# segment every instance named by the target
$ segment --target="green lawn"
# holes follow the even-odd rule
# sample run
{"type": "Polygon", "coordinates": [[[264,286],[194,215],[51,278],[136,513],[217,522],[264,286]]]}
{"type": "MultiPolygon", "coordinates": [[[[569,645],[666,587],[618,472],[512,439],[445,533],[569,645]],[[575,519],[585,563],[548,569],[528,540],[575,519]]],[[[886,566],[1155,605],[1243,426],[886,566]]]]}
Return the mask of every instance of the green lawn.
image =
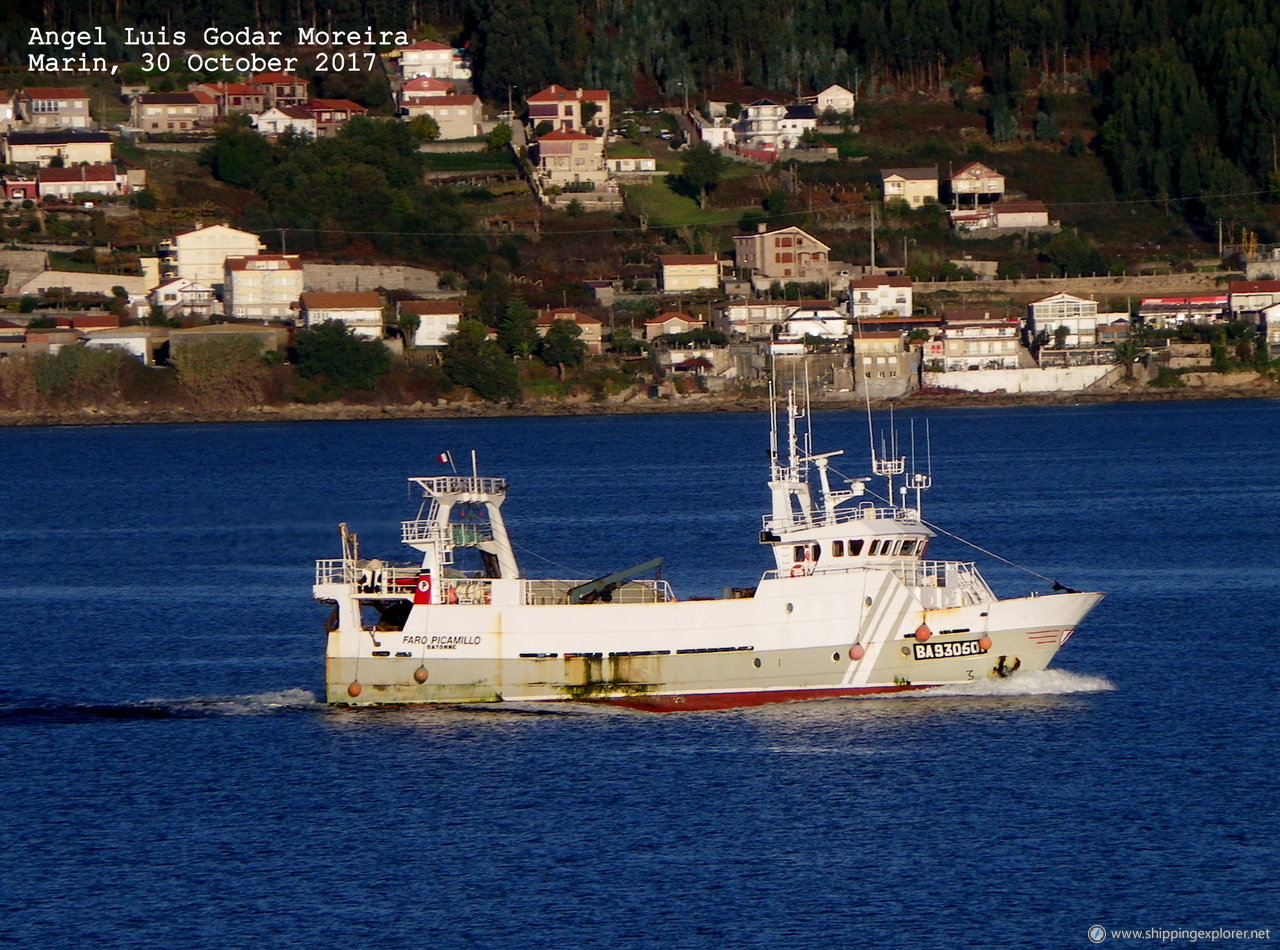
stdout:
{"type": "MultiPolygon", "coordinates": [[[[633,213],[646,215],[651,226],[666,227],[736,225],[745,210],[753,210],[755,206],[744,208],[711,207],[705,210],[699,209],[696,200],[676,193],[668,180],[664,179],[647,185],[623,185],[628,207],[633,213]]],[[[758,166],[736,163],[727,172],[723,180],[747,177],[759,174],[758,166]]]]}
{"type": "Polygon", "coordinates": [[[642,158],[653,157],[652,151],[642,146],[623,140],[615,140],[606,147],[605,153],[607,158],[642,158]]]}

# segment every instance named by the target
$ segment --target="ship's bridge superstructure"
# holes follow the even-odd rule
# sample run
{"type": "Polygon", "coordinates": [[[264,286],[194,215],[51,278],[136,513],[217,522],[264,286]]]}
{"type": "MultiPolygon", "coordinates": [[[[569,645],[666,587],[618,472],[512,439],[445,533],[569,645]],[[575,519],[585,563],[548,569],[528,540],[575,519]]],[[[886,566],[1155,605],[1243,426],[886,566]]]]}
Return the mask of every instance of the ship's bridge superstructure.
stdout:
{"type": "Polygon", "coordinates": [[[830,461],[844,452],[811,453],[807,434],[802,447],[796,424],[807,416],[790,395],[787,408],[787,450],[785,456],[779,451],[779,434],[774,425],[769,486],[773,510],[764,518],[760,540],[772,547],[777,570],[794,575],[888,566],[890,560],[921,559],[934,533],[921,521],[920,498],[931,483],[929,475],[913,474],[897,489],[904,501],[911,490],[915,493],[916,506],[894,505],[895,478],[906,472],[906,458],[872,458],[873,472],[886,478],[888,505],[867,499],[867,478],[845,479],[846,489],[832,489],[830,461]]]}

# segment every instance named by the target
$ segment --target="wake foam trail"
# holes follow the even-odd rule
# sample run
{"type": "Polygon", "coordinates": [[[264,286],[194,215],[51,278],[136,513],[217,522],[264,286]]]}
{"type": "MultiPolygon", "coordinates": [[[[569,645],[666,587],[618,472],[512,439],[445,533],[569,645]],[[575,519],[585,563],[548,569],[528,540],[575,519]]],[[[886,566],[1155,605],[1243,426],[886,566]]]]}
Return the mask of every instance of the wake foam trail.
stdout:
{"type": "Polygon", "coordinates": [[[1012,696],[1059,695],[1113,691],[1117,688],[1111,681],[1103,677],[1058,670],[1046,670],[1038,672],[1018,673],[1005,679],[993,678],[958,684],[953,684],[929,688],[903,695],[906,697],[969,696],[989,697],[1012,696]]]}
{"type": "Polygon", "coordinates": [[[308,690],[290,689],[284,691],[229,697],[196,697],[172,700],[147,700],[117,703],[63,702],[53,699],[0,703],[0,725],[18,725],[40,723],[71,724],[84,722],[199,719],[246,715],[268,715],[283,712],[327,708],[308,690]]]}

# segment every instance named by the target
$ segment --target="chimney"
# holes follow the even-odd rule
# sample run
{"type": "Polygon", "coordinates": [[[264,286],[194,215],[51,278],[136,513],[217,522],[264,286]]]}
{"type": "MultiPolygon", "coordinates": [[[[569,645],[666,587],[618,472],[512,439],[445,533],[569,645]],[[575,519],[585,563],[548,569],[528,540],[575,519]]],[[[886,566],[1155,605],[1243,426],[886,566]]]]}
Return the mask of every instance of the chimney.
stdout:
{"type": "Polygon", "coordinates": [[[757,233],[765,233],[767,229],[767,223],[762,222],[757,224],[757,233]]]}

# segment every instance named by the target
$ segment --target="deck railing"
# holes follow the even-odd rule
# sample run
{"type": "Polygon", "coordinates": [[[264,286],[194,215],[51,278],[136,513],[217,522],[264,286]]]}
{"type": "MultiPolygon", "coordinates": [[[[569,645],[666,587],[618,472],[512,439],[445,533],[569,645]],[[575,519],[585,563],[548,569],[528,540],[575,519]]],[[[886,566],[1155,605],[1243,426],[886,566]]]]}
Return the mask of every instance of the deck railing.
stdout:
{"type": "Polygon", "coordinates": [[[402,521],[402,540],[404,544],[425,543],[447,543],[456,546],[472,546],[485,542],[494,540],[494,532],[491,524],[466,524],[458,523],[442,526],[431,520],[402,521]]]}
{"type": "Polygon", "coordinates": [[[390,594],[412,594],[420,569],[418,565],[408,564],[388,564],[377,561],[358,562],[341,558],[316,560],[316,584],[355,584],[359,593],[390,594]]]}
{"type": "Polygon", "coordinates": [[[788,577],[803,574],[827,575],[872,570],[888,570],[895,574],[906,587],[943,589],[965,595],[970,603],[993,601],[995,596],[979,572],[974,562],[926,561],[909,558],[884,558],[868,557],[837,565],[820,561],[811,571],[806,571],[803,566],[791,569],[772,569],[764,572],[764,579],[788,577]]]}
{"type": "Polygon", "coordinates": [[[433,495],[449,494],[454,495],[479,494],[491,495],[502,494],[508,492],[508,483],[506,478],[458,476],[420,477],[409,479],[433,495]]]}
{"type": "Polygon", "coordinates": [[[833,525],[866,520],[891,520],[899,522],[919,522],[919,511],[911,507],[893,507],[864,505],[857,508],[838,510],[830,518],[823,509],[815,509],[809,512],[793,512],[789,517],[775,518],[771,515],[762,516],[763,529],[770,531],[785,531],[811,527],[833,525]]]}
{"type": "MultiPolygon", "coordinates": [[[[674,599],[669,583],[663,579],[633,579],[622,584],[610,592],[608,600],[597,600],[596,603],[626,604],[659,603],[667,602],[674,599]]],[[[568,592],[574,588],[589,582],[590,579],[576,580],[554,579],[525,579],[523,583],[523,603],[534,605],[568,604],[568,592]]]]}
{"type": "MultiPolygon", "coordinates": [[[[316,585],[347,584],[354,585],[358,594],[409,597],[413,595],[420,571],[419,565],[389,564],[373,561],[359,562],[339,558],[316,560],[316,585]]],[[[467,604],[490,604],[493,597],[493,580],[486,578],[456,577],[437,577],[434,582],[433,602],[438,605],[467,604]]],[[[633,579],[622,584],[610,592],[609,598],[596,603],[621,604],[665,603],[675,599],[667,581],[660,579],[633,579]]],[[[519,603],[530,605],[568,604],[568,592],[591,579],[520,579],[519,603]]]]}

